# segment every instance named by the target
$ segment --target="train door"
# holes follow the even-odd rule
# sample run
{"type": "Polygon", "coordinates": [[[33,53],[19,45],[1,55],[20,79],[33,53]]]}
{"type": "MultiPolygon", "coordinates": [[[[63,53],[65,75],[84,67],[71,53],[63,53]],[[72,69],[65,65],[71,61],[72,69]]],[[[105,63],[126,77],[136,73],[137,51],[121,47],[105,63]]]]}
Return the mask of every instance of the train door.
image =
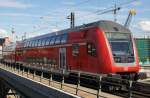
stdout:
{"type": "Polygon", "coordinates": [[[60,48],[59,51],[59,68],[62,69],[66,69],[67,68],[66,63],[66,48],[60,48]]]}

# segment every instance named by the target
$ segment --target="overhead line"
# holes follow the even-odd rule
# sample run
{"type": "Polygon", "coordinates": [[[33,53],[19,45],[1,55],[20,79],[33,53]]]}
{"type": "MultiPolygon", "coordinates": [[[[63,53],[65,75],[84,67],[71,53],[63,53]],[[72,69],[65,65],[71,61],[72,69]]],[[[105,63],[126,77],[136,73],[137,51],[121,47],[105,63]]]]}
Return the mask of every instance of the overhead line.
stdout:
{"type": "MultiPolygon", "coordinates": [[[[84,0],[86,1],[82,1],[77,3],[73,5],[72,4],[72,8],[79,5],[84,4],[89,2],[91,0],[84,0]]],[[[47,14],[42,17],[47,16],[51,14],[47,14]]]]}
{"type": "Polygon", "coordinates": [[[78,3],[73,5],[73,7],[79,5],[84,4],[89,2],[91,0],[84,0],[86,1],[82,1],[78,3]]]}
{"type": "MultiPolygon", "coordinates": [[[[78,3],[73,5],[74,6],[80,5],[86,3],[90,1],[91,0],[84,0],[86,1],[82,1],[78,3]]],[[[45,27],[42,28],[34,31],[29,32],[32,33],[33,33],[37,31],[42,31],[40,30],[49,29],[45,27]]],[[[41,16],[43,17],[49,15],[48,13],[47,15],[41,16]]],[[[61,21],[60,23],[62,23],[61,21]]],[[[40,18],[40,17],[39,16],[39,18],[40,18]]],[[[64,22],[64,21],[63,20],[63,22],[64,22]]]]}
{"type": "MultiPolygon", "coordinates": [[[[103,9],[95,11],[90,14],[85,15],[80,18],[79,20],[84,19],[86,17],[91,16],[95,14],[96,14],[101,15],[106,13],[109,12],[109,11],[114,9],[114,6],[113,6],[103,9]],[[100,14],[98,14],[98,13],[99,13],[100,14]]],[[[136,0],[132,1],[126,2],[119,4],[117,4],[117,6],[121,6],[122,7],[126,5],[128,5],[136,1],[140,1],[139,0],[136,0]]]]}
{"type": "MultiPolygon", "coordinates": [[[[98,15],[104,14],[110,11],[110,10],[114,10],[110,8],[114,8],[114,6],[112,6],[107,8],[99,10],[98,10],[94,12],[91,13],[93,14],[88,14],[84,16],[81,16],[83,17],[78,19],[80,20],[86,17],[91,16],[96,13],[100,13],[98,15]]],[[[136,0],[132,1],[126,2],[119,4],[116,5],[118,6],[124,6],[132,3],[136,1],[140,1],[139,0],[136,0]]],[[[31,33],[32,33],[43,30],[50,28],[48,27],[44,27],[42,28],[41,28],[37,30],[30,32],[31,33]]],[[[74,6],[86,3],[90,1],[91,0],[87,0],[83,1],[74,5],[72,6],[74,6]]],[[[59,24],[61,24],[66,21],[61,21],[63,22],[59,22],[59,24]]],[[[46,15],[45,14],[45,16],[46,16],[46,15]]]]}

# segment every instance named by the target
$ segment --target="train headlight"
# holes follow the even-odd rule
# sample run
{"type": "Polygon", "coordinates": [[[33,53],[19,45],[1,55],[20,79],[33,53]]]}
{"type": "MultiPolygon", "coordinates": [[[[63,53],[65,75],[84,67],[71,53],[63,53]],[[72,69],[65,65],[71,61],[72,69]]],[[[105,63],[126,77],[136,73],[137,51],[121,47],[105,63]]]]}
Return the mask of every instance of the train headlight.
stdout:
{"type": "Polygon", "coordinates": [[[133,57],[129,57],[128,59],[128,63],[134,62],[134,58],[133,57]]]}
{"type": "Polygon", "coordinates": [[[120,61],[121,63],[121,58],[120,57],[116,57],[114,58],[115,62],[119,63],[120,61]]]}

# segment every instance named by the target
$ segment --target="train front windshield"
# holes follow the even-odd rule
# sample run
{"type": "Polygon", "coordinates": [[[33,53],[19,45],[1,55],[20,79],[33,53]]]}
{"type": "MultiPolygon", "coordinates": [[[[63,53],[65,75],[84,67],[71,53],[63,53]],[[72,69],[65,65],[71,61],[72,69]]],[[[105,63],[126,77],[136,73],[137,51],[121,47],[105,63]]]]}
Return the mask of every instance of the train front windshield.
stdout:
{"type": "Polygon", "coordinates": [[[114,58],[115,63],[134,63],[135,59],[134,61],[134,55],[133,48],[132,44],[131,35],[130,33],[120,33],[116,32],[110,33],[111,32],[107,33],[106,34],[106,35],[109,41],[111,48],[114,58]]]}

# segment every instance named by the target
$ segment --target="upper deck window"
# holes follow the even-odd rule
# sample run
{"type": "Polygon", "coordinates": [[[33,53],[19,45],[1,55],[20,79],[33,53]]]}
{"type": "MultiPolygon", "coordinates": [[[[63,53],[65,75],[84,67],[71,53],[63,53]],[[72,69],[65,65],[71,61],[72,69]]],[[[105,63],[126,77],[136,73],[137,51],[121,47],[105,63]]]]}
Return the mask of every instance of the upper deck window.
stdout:
{"type": "Polygon", "coordinates": [[[24,48],[25,47],[27,47],[27,43],[29,42],[25,42],[24,48]]]}
{"type": "Polygon", "coordinates": [[[25,47],[28,47],[29,42],[27,40],[25,47]]]}
{"type": "Polygon", "coordinates": [[[30,41],[30,47],[32,47],[33,41],[30,41]]]}
{"type": "Polygon", "coordinates": [[[51,39],[50,44],[51,45],[53,45],[55,41],[55,37],[54,35],[51,39]]]}
{"type": "Polygon", "coordinates": [[[34,47],[35,41],[32,41],[31,47],[34,47]]]}
{"type": "Polygon", "coordinates": [[[29,41],[29,46],[27,47],[31,47],[31,41],[29,41]]]}
{"type": "Polygon", "coordinates": [[[26,48],[27,47],[29,47],[29,42],[28,40],[26,48]]]}
{"type": "Polygon", "coordinates": [[[67,42],[67,34],[63,34],[61,40],[61,42],[62,44],[67,42]]]}
{"type": "Polygon", "coordinates": [[[46,38],[42,39],[42,46],[44,46],[46,41],[46,38]]]}
{"type": "Polygon", "coordinates": [[[38,44],[38,46],[41,46],[42,41],[43,40],[39,39],[38,44]]]}
{"type": "Polygon", "coordinates": [[[35,47],[39,46],[38,45],[38,41],[40,40],[36,40],[34,46],[35,47]]]}
{"type": "Polygon", "coordinates": [[[46,38],[46,42],[45,45],[49,45],[50,41],[51,41],[51,37],[47,37],[49,38],[46,38]]]}
{"type": "Polygon", "coordinates": [[[61,36],[57,36],[55,42],[55,44],[60,44],[60,42],[61,36]]]}

